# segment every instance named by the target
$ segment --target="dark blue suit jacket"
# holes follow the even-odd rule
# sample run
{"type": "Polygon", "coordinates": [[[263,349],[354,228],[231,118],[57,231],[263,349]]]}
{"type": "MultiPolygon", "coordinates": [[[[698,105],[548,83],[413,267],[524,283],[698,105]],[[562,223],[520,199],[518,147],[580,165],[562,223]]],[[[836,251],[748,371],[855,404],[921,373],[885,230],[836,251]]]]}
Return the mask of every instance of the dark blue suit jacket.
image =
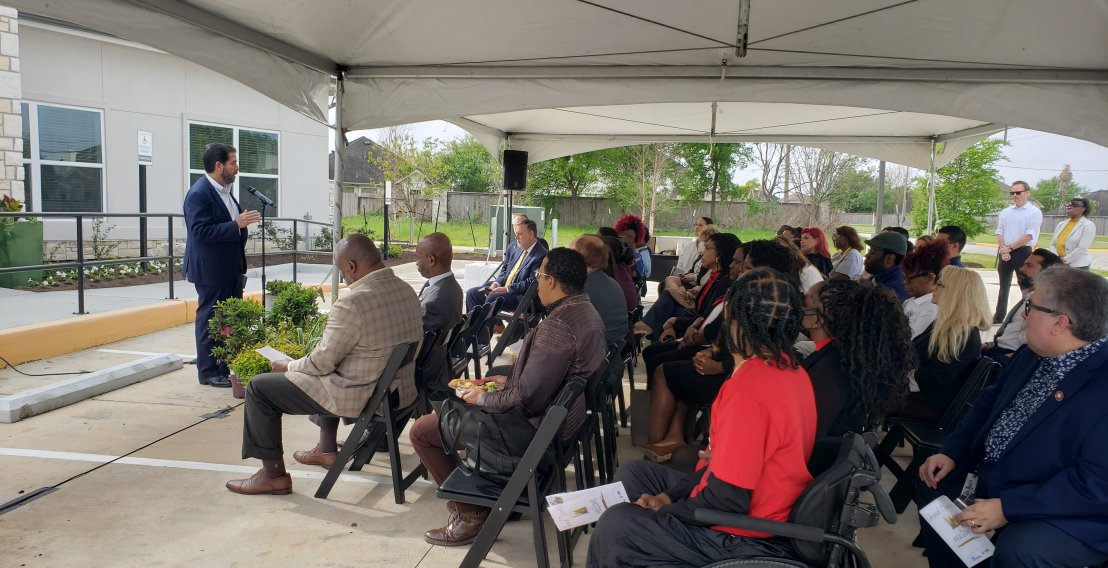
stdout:
{"type": "MultiPolygon", "coordinates": [[[[524,260],[511,285],[507,287],[510,294],[522,296],[535,279],[535,272],[540,266],[547,252],[541,243],[536,242],[530,253],[524,260]]],[[[503,285],[519,258],[525,252],[517,245],[508,248],[505,254],[505,260],[500,270],[492,280],[503,285]]]]}
{"type": "MultiPolygon", "coordinates": [[[[1048,398],[1028,420],[994,465],[983,469],[977,492],[978,497],[1000,497],[1005,517],[1011,522],[1034,519],[1046,521],[1091,547],[1108,553],[1108,348],[1102,348],[1072,370],[1059,384],[1055,395],[1048,398]]],[[[1014,354],[1011,362],[1002,371],[997,384],[987,389],[947,440],[941,452],[954,460],[959,474],[971,471],[983,460],[985,439],[1000,415],[1035,372],[1041,359],[1025,346],[1014,354]]]]}
{"type": "MultiPolygon", "coordinates": [[[[182,272],[189,282],[203,286],[220,286],[237,281],[246,271],[245,245],[248,234],[247,230],[239,228],[236,221],[232,218],[211,182],[204,175],[187,192],[183,206],[187,230],[187,237],[182,272]]],[[[232,195],[232,199],[241,213],[242,209],[232,195]]]]}

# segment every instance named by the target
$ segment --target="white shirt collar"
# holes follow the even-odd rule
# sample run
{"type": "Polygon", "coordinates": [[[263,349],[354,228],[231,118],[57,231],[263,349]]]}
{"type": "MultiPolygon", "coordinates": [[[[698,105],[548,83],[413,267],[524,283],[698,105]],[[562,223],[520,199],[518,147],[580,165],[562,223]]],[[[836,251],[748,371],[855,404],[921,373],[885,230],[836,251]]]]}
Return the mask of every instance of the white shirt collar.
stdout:
{"type": "Polygon", "coordinates": [[[447,271],[442,274],[429,278],[427,281],[428,286],[432,286],[448,277],[453,275],[452,271],[447,271]]]}
{"type": "Polygon", "coordinates": [[[924,295],[917,298],[910,298],[906,300],[906,303],[911,303],[915,305],[923,305],[927,303],[931,303],[933,297],[933,293],[929,293],[924,295]]]}
{"type": "Polygon", "coordinates": [[[231,185],[224,185],[220,183],[216,180],[209,174],[205,172],[205,176],[209,181],[216,189],[222,196],[226,196],[230,194],[231,185]]]}

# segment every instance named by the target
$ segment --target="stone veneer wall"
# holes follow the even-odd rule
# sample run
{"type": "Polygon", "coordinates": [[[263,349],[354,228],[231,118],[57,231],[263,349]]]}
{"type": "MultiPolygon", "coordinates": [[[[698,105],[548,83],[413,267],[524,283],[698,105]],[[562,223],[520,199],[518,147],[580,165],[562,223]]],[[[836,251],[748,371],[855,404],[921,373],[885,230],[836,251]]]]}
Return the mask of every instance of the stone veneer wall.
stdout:
{"type": "Polygon", "coordinates": [[[22,161],[22,117],[20,112],[21,86],[19,59],[18,12],[11,8],[0,6],[0,124],[0,155],[3,159],[3,166],[0,170],[0,195],[7,195],[25,202],[24,179],[22,161]]]}

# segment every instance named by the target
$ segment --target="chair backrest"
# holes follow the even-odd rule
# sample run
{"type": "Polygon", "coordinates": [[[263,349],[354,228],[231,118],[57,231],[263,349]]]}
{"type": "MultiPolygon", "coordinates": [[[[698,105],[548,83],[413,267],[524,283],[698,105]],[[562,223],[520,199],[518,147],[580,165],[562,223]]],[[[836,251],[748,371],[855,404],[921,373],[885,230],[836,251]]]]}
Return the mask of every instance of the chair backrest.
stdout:
{"type": "Polygon", "coordinates": [[[941,431],[951,431],[977,400],[982,390],[990,384],[1000,370],[1001,366],[989,357],[982,356],[965,381],[953,401],[938,421],[937,426],[941,431]]]}
{"type": "Polygon", "coordinates": [[[380,376],[373,392],[362,413],[363,415],[375,413],[387,396],[391,385],[400,369],[413,362],[418,351],[419,342],[403,343],[396,346],[380,376]]]}
{"type": "Polygon", "coordinates": [[[491,332],[494,320],[503,299],[497,298],[494,302],[485,304],[478,309],[480,310],[473,325],[470,330],[469,340],[471,345],[475,347],[485,344],[491,337],[491,332]],[[487,331],[488,336],[485,335],[487,331]]]}
{"type": "Polygon", "coordinates": [[[607,400],[606,394],[609,390],[609,384],[613,366],[621,372],[623,367],[620,355],[624,343],[623,339],[609,344],[604,361],[599,369],[589,377],[585,390],[587,409],[590,413],[598,414],[603,408],[607,400]]]}
{"type": "Polygon", "coordinates": [[[499,341],[489,356],[489,364],[502,354],[508,345],[515,343],[524,337],[532,323],[533,316],[535,311],[534,303],[537,296],[537,279],[528,288],[516,309],[512,314],[507,323],[499,341]]]}
{"type": "Polygon", "coordinates": [[[473,321],[473,316],[478,312],[480,308],[476,308],[468,314],[464,314],[459,322],[449,333],[449,337],[445,339],[448,353],[453,354],[465,343],[466,334],[473,321]]]}
{"type": "MultiPolygon", "coordinates": [[[[852,538],[855,526],[841,526],[845,507],[857,501],[857,491],[851,496],[852,483],[857,472],[866,469],[868,463],[863,452],[870,451],[861,435],[849,432],[841,440],[837,456],[831,466],[817,476],[800,495],[792,507],[789,519],[790,523],[818,528],[852,538]]],[[[792,540],[793,547],[801,561],[813,565],[826,565],[832,548],[824,543],[792,540]]]]}
{"type": "Polygon", "coordinates": [[[434,329],[425,331],[416,358],[417,369],[422,368],[433,350],[437,347],[442,345],[442,340],[446,338],[444,330],[434,329]]]}

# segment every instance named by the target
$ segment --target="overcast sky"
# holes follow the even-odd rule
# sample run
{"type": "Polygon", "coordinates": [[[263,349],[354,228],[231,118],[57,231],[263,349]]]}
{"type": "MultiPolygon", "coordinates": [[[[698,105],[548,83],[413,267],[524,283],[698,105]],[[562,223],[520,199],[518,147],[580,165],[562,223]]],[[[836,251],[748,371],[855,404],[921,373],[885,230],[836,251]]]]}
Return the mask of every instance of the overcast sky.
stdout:
{"type": "MultiPolygon", "coordinates": [[[[1064,164],[1069,164],[1073,173],[1073,180],[1092,191],[1108,189],[1108,148],[1082,140],[1020,128],[1013,128],[1006,133],[1010,145],[1003,150],[1008,160],[998,165],[1003,182],[1010,183],[1020,179],[1034,185],[1040,180],[1058,175],[1064,164]]],[[[451,139],[465,136],[465,131],[449,123],[440,120],[409,125],[413,135],[418,139],[430,138],[451,139]]],[[[741,183],[758,177],[758,173],[752,169],[737,173],[735,180],[741,183]]],[[[352,139],[362,135],[377,139],[375,131],[361,131],[351,134],[352,139]]]]}

